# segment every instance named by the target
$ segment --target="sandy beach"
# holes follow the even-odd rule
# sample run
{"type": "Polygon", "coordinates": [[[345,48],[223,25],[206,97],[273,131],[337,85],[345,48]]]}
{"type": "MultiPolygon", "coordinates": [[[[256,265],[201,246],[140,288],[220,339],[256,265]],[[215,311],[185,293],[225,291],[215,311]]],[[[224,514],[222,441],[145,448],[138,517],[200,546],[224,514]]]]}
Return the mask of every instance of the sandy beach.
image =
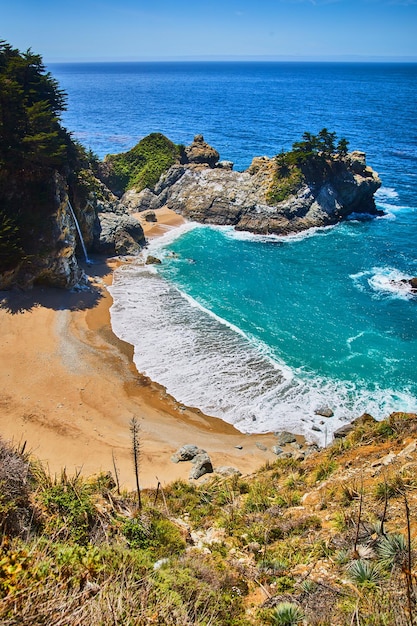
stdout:
{"type": "MultiPolygon", "coordinates": [[[[69,475],[79,471],[85,476],[113,470],[114,457],[122,486],[132,489],[134,481],[129,424],[134,416],[140,424],[141,441],[140,478],[143,487],[155,487],[158,480],[164,485],[177,478],[187,479],[191,466],[189,462],[174,464],[169,457],[182,445],[192,443],[204,448],[211,456],[214,467],[234,466],[247,475],[269,460],[276,458],[270,449],[276,442],[274,435],[245,435],[219,419],[203,415],[199,410],[180,405],[159,386],[139,373],[133,363],[133,348],[116,337],[112,331],[109,310],[112,300],[106,288],[120,260],[96,261],[85,269],[91,284],[91,291],[71,293],[60,290],[37,287],[27,292],[0,292],[0,434],[3,439],[23,444],[48,467],[51,474],[60,473],[64,467],[69,475]]],[[[182,218],[164,208],[157,212],[157,222],[147,222],[140,216],[148,238],[160,235],[182,223],[182,218]]]]}

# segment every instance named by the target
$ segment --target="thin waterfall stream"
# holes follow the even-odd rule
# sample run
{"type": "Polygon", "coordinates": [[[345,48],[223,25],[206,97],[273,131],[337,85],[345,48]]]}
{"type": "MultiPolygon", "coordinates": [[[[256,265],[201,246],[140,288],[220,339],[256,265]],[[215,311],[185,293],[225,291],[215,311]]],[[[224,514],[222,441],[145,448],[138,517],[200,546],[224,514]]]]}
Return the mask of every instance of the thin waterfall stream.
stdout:
{"type": "Polygon", "coordinates": [[[84,240],[81,231],[78,221],[72,206],[69,199],[67,203],[73,218],[79,237],[81,243],[85,258],[86,263],[90,265],[91,262],[88,256],[84,240]]]}

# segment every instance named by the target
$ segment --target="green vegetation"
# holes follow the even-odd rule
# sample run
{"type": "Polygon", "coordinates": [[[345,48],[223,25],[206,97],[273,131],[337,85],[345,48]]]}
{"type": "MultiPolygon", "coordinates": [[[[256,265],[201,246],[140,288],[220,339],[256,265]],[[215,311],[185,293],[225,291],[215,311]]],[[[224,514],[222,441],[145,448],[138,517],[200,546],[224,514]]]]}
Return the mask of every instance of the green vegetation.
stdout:
{"type": "Polygon", "coordinates": [[[341,138],[336,145],[337,138],[336,133],[330,132],[324,127],[317,136],[307,132],[304,133],[301,141],[293,143],[292,150],[292,154],[295,155],[297,163],[300,164],[307,161],[320,158],[323,159],[330,158],[333,156],[345,157],[348,150],[348,142],[345,138],[341,138]]]}
{"type": "Polygon", "coordinates": [[[299,166],[295,163],[290,163],[286,154],[280,154],[275,158],[276,164],[276,168],[274,174],[273,181],[268,191],[267,198],[269,204],[273,205],[284,201],[298,191],[305,179],[305,178],[299,166]]]}
{"type": "Polygon", "coordinates": [[[288,602],[283,602],[278,604],[274,611],[271,623],[275,626],[295,626],[301,622],[304,618],[304,614],[302,610],[296,605],[288,602]]]}
{"type": "Polygon", "coordinates": [[[417,531],[416,519],[417,495],[413,476],[417,462],[417,452],[413,451],[405,457],[397,454],[408,445],[408,434],[417,432],[417,415],[393,414],[386,422],[391,430],[388,442],[381,439],[382,425],[367,418],[348,436],[349,444],[343,447],[338,443],[303,460],[277,459],[249,477],[212,478],[200,485],[177,481],[162,489],[141,489],[141,510],[135,493],[120,492],[109,473],[89,479],[65,474],[51,478],[40,464],[24,453],[0,442],[0,622],[6,626],[21,624],[98,624],[232,626],[305,623],[320,626],[347,626],[352,623],[389,626],[402,614],[404,625],[412,626],[417,617],[414,538],[417,531]],[[386,456],[388,449],[397,455],[392,467],[374,470],[373,460],[386,456]],[[396,487],[380,493],[380,485],[396,487]]]}
{"type": "Polygon", "coordinates": [[[364,560],[358,559],[349,564],[347,569],[349,577],[351,578],[354,583],[361,586],[367,584],[377,584],[381,579],[381,569],[378,563],[375,563],[364,560]]]}
{"type": "Polygon", "coordinates": [[[56,167],[63,165],[66,154],[68,136],[59,123],[59,115],[65,108],[65,93],[59,89],[57,81],[46,71],[40,56],[28,51],[22,54],[4,41],[0,41],[0,166],[20,168],[29,166],[33,169],[47,166],[56,167]]]}
{"type": "Polygon", "coordinates": [[[267,193],[267,200],[269,204],[273,205],[284,201],[297,192],[305,181],[314,182],[323,179],[329,167],[330,162],[342,159],[348,154],[348,141],[343,137],[337,142],[336,133],[330,132],[324,127],[317,136],[308,132],[304,133],[301,141],[293,143],[291,152],[282,152],[275,157],[275,169],[273,179],[267,193]]]}
{"type": "Polygon", "coordinates": [[[0,256],[0,272],[12,269],[22,261],[29,263],[32,257],[39,253],[39,247],[46,239],[49,215],[57,210],[55,173],[59,171],[64,181],[70,169],[77,169],[80,156],[79,146],[73,143],[68,133],[60,124],[60,115],[66,105],[66,96],[50,73],[46,71],[41,58],[30,50],[22,53],[1,39],[0,44],[0,256]]]}
{"type": "Polygon", "coordinates": [[[103,179],[110,189],[119,195],[128,189],[140,190],[154,187],[163,173],[180,158],[181,148],[159,133],[152,133],[143,139],[132,149],[125,153],[107,156],[104,164],[103,179]]]}

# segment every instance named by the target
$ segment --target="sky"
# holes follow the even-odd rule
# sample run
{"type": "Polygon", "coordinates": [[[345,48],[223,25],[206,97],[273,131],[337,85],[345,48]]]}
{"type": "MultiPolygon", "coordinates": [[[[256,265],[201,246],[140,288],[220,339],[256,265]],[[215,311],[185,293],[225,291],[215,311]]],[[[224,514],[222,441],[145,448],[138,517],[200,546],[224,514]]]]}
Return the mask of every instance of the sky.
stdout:
{"type": "Polygon", "coordinates": [[[97,0],[0,0],[0,38],[23,51],[29,48],[41,55],[46,63],[72,61],[196,60],[203,59],[351,60],[417,60],[417,0],[97,0]]]}

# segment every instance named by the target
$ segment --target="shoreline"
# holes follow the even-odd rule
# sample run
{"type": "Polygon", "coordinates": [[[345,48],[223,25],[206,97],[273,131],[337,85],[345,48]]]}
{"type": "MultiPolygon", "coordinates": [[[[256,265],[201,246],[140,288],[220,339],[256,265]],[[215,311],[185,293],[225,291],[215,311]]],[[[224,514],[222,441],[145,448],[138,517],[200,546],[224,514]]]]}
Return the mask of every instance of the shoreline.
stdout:
{"type": "MultiPolygon", "coordinates": [[[[71,293],[37,287],[27,293],[1,292],[0,324],[2,329],[0,340],[1,361],[0,382],[3,393],[0,403],[0,436],[19,445],[26,442],[26,449],[45,464],[52,475],[60,473],[64,468],[69,475],[79,471],[86,477],[102,471],[114,473],[113,462],[114,457],[122,487],[133,488],[134,480],[129,423],[134,416],[140,424],[141,457],[140,462],[140,478],[142,488],[156,487],[158,480],[164,485],[178,478],[187,480],[192,465],[187,462],[175,464],[170,460],[172,454],[184,444],[195,444],[208,452],[215,467],[232,465],[244,474],[250,474],[267,462],[277,458],[270,448],[278,442],[273,434],[244,434],[220,419],[204,415],[198,408],[186,407],[167,394],[164,388],[138,372],[133,362],[133,347],[117,337],[111,328],[110,311],[112,299],[106,287],[111,282],[113,272],[121,262],[114,258],[84,268],[94,291],[71,293]]],[[[166,209],[159,209],[157,222],[143,222],[147,238],[159,236],[185,222],[183,218],[166,209]]]]}

